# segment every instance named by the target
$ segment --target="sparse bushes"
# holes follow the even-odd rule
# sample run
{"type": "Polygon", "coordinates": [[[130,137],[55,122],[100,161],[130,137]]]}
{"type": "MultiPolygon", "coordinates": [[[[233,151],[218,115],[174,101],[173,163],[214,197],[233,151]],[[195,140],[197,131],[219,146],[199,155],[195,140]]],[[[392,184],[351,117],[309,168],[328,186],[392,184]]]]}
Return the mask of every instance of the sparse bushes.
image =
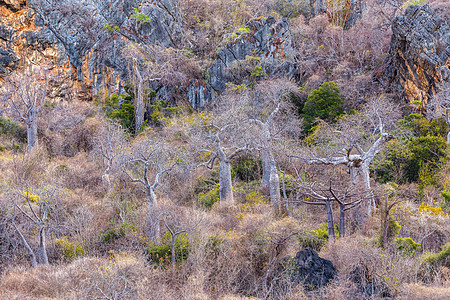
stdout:
{"type": "Polygon", "coordinates": [[[57,247],[59,247],[62,251],[64,258],[68,260],[72,260],[80,256],[83,256],[85,252],[82,246],[73,242],[69,241],[69,236],[65,236],[55,241],[55,243],[57,247]]]}
{"type": "MultiPolygon", "coordinates": [[[[152,243],[149,244],[146,249],[149,256],[149,262],[161,265],[168,264],[171,262],[172,250],[172,241],[170,233],[168,231],[163,235],[161,237],[160,242],[156,244],[152,243]]],[[[176,237],[175,242],[175,262],[181,262],[187,259],[190,249],[190,245],[189,240],[186,233],[181,233],[176,237]]]]}

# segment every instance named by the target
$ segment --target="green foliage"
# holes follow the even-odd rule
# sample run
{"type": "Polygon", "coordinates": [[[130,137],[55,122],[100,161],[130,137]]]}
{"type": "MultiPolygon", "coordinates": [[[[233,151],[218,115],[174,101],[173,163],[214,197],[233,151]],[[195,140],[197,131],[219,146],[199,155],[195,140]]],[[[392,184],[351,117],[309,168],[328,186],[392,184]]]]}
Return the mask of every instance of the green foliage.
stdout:
{"type": "Polygon", "coordinates": [[[146,15],[141,13],[139,9],[135,7],[133,7],[134,12],[135,13],[131,15],[131,18],[136,20],[140,23],[148,23],[150,22],[150,18],[146,15]]]}
{"type": "Polygon", "coordinates": [[[123,128],[127,129],[130,132],[134,132],[135,122],[135,114],[133,100],[133,96],[125,95],[118,95],[114,94],[105,99],[105,103],[103,107],[107,114],[109,118],[116,120],[121,124],[123,128]],[[124,101],[120,104],[119,102],[120,100],[124,101]]]}
{"type": "Polygon", "coordinates": [[[198,195],[198,203],[202,206],[209,209],[210,208],[217,202],[219,202],[220,198],[220,186],[218,183],[215,188],[205,193],[201,191],[198,195]]]}
{"type": "MultiPolygon", "coordinates": [[[[158,126],[162,126],[171,124],[170,117],[180,114],[180,109],[169,104],[160,99],[156,99],[150,106],[151,106],[150,120],[152,124],[158,126]]],[[[150,97],[156,97],[156,92],[152,90],[150,92],[150,97]]]]}
{"type": "Polygon", "coordinates": [[[391,181],[401,184],[409,182],[418,182],[421,189],[426,185],[438,185],[438,172],[436,172],[444,163],[446,156],[446,150],[447,146],[444,137],[446,135],[447,125],[441,120],[428,121],[423,116],[416,114],[412,114],[398,122],[399,125],[413,132],[415,136],[407,138],[391,140],[386,147],[386,151],[376,159],[373,165],[373,169],[377,180],[384,183],[391,181]]]}
{"type": "Polygon", "coordinates": [[[450,213],[450,191],[446,190],[442,191],[443,200],[440,205],[445,213],[450,213]]]}
{"type": "Polygon", "coordinates": [[[262,175],[262,171],[261,160],[256,160],[250,157],[241,157],[234,159],[232,163],[232,167],[235,173],[235,177],[243,181],[248,182],[256,180],[260,180],[262,175]]]}
{"type": "Polygon", "coordinates": [[[223,243],[223,239],[222,239],[217,235],[212,235],[210,236],[209,236],[208,240],[205,246],[205,250],[207,257],[213,258],[213,259],[217,257],[220,253],[220,247],[223,243]]]}
{"type": "Polygon", "coordinates": [[[63,254],[66,259],[71,260],[75,259],[77,257],[84,255],[84,250],[82,246],[78,244],[71,242],[67,236],[65,236],[55,241],[56,246],[60,248],[62,250],[63,254]]]}
{"type": "MultiPolygon", "coordinates": [[[[170,232],[166,231],[160,240],[160,244],[150,243],[146,249],[149,256],[150,261],[159,264],[166,264],[171,262],[172,246],[172,240],[170,232]]],[[[190,248],[189,240],[185,232],[176,237],[175,242],[175,261],[180,262],[187,259],[189,254],[190,248]]]]}
{"type": "Polygon", "coordinates": [[[338,117],[344,113],[342,106],[344,102],[344,100],[337,85],[332,81],[323,83],[317,90],[313,90],[309,96],[303,108],[302,115],[305,121],[304,130],[308,132],[315,125],[317,117],[328,122],[334,122],[338,117]]]}
{"type": "Polygon", "coordinates": [[[441,251],[437,253],[428,253],[423,255],[422,257],[423,261],[431,265],[441,265],[445,266],[450,267],[450,241],[443,246],[441,251]]]}
{"type": "MultiPolygon", "coordinates": [[[[388,225],[387,234],[387,242],[390,243],[391,243],[397,239],[401,229],[401,226],[398,221],[390,220],[388,225]]],[[[383,245],[384,228],[381,228],[381,232],[379,236],[377,241],[379,246],[382,247],[383,245]]]]}
{"type": "Polygon", "coordinates": [[[26,143],[27,139],[27,133],[25,128],[15,121],[5,117],[0,116],[0,136],[4,136],[4,137],[8,138],[9,142],[0,145],[0,152],[9,149],[16,150],[20,150],[21,146],[15,142],[22,143],[26,143]]]}
{"type": "Polygon", "coordinates": [[[395,239],[395,243],[397,248],[397,252],[402,255],[405,256],[413,256],[415,255],[418,250],[419,252],[421,248],[421,244],[415,242],[410,238],[404,238],[400,237],[395,239]]]}
{"type": "Polygon", "coordinates": [[[120,28],[117,26],[111,25],[113,24],[106,23],[104,27],[105,29],[106,30],[110,32],[120,31],[120,28]]]}
{"type": "MultiPolygon", "coordinates": [[[[322,247],[326,245],[329,237],[328,232],[328,227],[327,223],[320,223],[318,229],[304,232],[298,235],[299,243],[301,248],[310,248],[316,251],[320,251],[322,247]]],[[[338,237],[339,233],[337,225],[335,225],[335,236],[338,237]]]]}
{"type": "Polygon", "coordinates": [[[105,243],[111,243],[117,240],[118,239],[125,237],[127,234],[132,233],[136,233],[137,231],[137,227],[133,225],[126,222],[122,222],[120,226],[111,228],[106,231],[106,232],[102,233],[102,241],[105,243]]]}

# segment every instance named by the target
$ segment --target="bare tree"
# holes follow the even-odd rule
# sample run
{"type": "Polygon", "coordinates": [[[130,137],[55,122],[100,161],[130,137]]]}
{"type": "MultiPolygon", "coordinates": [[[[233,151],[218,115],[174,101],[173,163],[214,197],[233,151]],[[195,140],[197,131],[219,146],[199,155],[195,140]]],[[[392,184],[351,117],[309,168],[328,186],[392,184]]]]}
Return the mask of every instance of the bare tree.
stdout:
{"type": "Polygon", "coordinates": [[[17,192],[13,198],[12,202],[14,207],[14,214],[11,221],[19,236],[30,257],[30,260],[33,267],[37,266],[37,264],[48,264],[48,259],[46,247],[46,235],[47,231],[50,227],[50,216],[52,209],[52,204],[54,200],[56,189],[53,188],[33,194],[29,189],[23,192],[17,192]],[[38,245],[36,250],[31,246],[21,229],[16,223],[17,214],[18,212],[23,215],[36,230],[38,235],[38,245]],[[17,200],[22,199],[22,202],[17,200]],[[19,198],[14,200],[15,197],[19,198]]]}
{"type": "Polygon", "coordinates": [[[132,182],[141,184],[142,190],[146,195],[148,207],[147,228],[148,237],[152,241],[157,242],[160,236],[161,226],[161,221],[158,209],[158,200],[155,191],[160,184],[162,177],[173,169],[178,162],[170,148],[164,143],[154,140],[148,139],[134,149],[127,160],[127,164],[128,168],[125,172],[132,182]]]}
{"type": "Polygon", "coordinates": [[[41,68],[31,67],[25,69],[22,73],[16,72],[5,80],[5,88],[4,99],[11,109],[13,115],[25,122],[27,129],[27,151],[30,152],[38,143],[38,127],[37,120],[47,94],[47,76],[46,71],[41,68]]]}
{"type": "MultiPolygon", "coordinates": [[[[319,129],[314,134],[314,147],[308,146],[303,147],[303,153],[291,155],[291,157],[299,158],[308,164],[325,165],[329,165],[333,166],[342,165],[346,166],[351,180],[355,185],[360,186],[367,192],[371,191],[369,166],[378,152],[382,150],[383,144],[393,136],[389,131],[395,127],[395,121],[399,119],[400,113],[396,107],[386,99],[379,98],[366,104],[362,112],[353,115],[349,115],[342,119],[334,125],[330,125],[322,122],[319,129]],[[357,181],[358,177],[362,180],[362,184],[357,181]]],[[[375,205],[375,200],[373,194],[366,205],[368,217],[372,215],[372,209],[375,205]]]]}
{"type": "Polygon", "coordinates": [[[263,174],[261,185],[264,189],[269,191],[271,203],[277,215],[287,215],[286,206],[282,204],[278,171],[274,155],[276,144],[282,138],[292,138],[300,127],[299,120],[295,114],[292,104],[288,99],[299,90],[292,82],[280,79],[280,80],[265,81],[257,85],[249,97],[241,97],[241,101],[245,101],[247,103],[242,103],[242,107],[249,107],[246,111],[249,122],[257,127],[252,129],[254,146],[261,151],[263,174]]]}
{"type": "Polygon", "coordinates": [[[96,153],[100,156],[103,164],[104,169],[102,177],[103,182],[109,186],[111,185],[111,181],[110,177],[112,173],[118,164],[118,157],[124,149],[126,140],[125,139],[125,133],[120,125],[116,124],[106,121],[105,125],[97,134],[95,138],[95,149],[96,153]]]}

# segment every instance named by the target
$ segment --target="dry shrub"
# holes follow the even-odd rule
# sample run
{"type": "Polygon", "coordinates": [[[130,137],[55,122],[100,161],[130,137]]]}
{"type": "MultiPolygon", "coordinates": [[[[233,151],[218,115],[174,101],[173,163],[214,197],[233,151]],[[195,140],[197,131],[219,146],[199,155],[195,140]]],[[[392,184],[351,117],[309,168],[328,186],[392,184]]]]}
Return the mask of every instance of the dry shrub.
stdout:
{"type": "Polygon", "coordinates": [[[407,284],[403,285],[400,293],[398,299],[405,300],[420,300],[424,299],[431,300],[439,300],[450,299],[450,285],[445,287],[439,286],[427,286],[415,283],[407,284]]]}
{"type": "Polygon", "coordinates": [[[330,243],[322,255],[331,261],[336,268],[342,280],[348,280],[359,276],[362,284],[372,283],[379,288],[378,292],[386,295],[397,296],[401,288],[401,283],[405,283],[410,282],[415,279],[417,274],[419,265],[417,259],[413,258],[399,256],[395,254],[389,253],[377,247],[375,242],[360,236],[353,236],[340,239],[333,243],[330,243]]]}

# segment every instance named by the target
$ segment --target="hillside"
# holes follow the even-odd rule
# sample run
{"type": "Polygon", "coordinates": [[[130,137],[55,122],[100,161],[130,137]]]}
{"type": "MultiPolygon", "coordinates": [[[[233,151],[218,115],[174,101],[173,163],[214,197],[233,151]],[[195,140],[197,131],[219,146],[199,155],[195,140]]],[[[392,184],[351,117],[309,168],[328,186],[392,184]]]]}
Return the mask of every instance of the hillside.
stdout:
{"type": "Polygon", "coordinates": [[[450,115],[450,4],[443,0],[347,0],[343,1],[285,0],[27,0],[0,0],[0,299],[450,299],[450,186],[449,133],[450,115]]]}

